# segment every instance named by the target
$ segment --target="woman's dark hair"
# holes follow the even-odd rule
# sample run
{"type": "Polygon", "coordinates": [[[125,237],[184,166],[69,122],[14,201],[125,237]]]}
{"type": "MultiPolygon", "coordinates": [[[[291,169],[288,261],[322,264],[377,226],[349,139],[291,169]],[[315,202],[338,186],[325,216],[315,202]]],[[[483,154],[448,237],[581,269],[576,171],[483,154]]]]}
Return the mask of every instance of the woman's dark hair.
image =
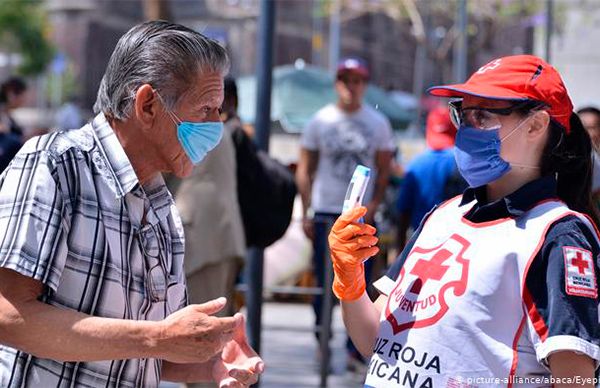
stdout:
{"type": "Polygon", "coordinates": [[[570,133],[566,134],[565,129],[553,120],[550,121],[548,139],[542,155],[541,166],[541,176],[555,175],[557,179],[557,193],[559,198],[567,204],[570,209],[587,214],[598,225],[599,217],[591,196],[592,172],[593,165],[592,160],[592,145],[588,134],[577,115],[573,112],[570,117],[570,133]]]}
{"type": "MultiPolygon", "coordinates": [[[[557,180],[557,194],[560,199],[565,202],[570,209],[583,213],[591,217],[598,226],[600,218],[592,200],[591,191],[593,162],[592,161],[592,144],[589,136],[577,114],[571,112],[570,121],[570,131],[568,135],[564,128],[554,120],[550,120],[547,141],[542,154],[541,167],[541,176],[548,176],[554,175],[557,180]]],[[[543,109],[548,106],[541,101],[529,100],[524,102],[518,102],[514,105],[516,112],[525,115],[537,110],[543,109]]]]}
{"type": "Polygon", "coordinates": [[[19,77],[11,77],[0,85],[0,103],[8,103],[8,93],[11,92],[14,94],[18,95],[22,93],[27,89],[27,85],[23,79],[19,77]]]}

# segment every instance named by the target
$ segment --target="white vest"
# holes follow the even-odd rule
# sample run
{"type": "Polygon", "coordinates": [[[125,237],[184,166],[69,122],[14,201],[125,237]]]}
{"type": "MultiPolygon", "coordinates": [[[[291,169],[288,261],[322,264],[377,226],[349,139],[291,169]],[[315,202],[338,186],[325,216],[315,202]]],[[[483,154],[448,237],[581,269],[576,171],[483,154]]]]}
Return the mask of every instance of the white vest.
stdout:
{"type": "Polygon", "coordinates": [[[526,330],[534,330],[535,314],[528,314],[524,284],[528,269],[543,243],[547,230],[553,222],[569,214],[579,215],[593,231],[593,226],[585,217],[568,209],[562,202],[552,200],[540,203],[517,219],[508,218],[475,224],[462,217],[475,203],[460,207],[460,196],[439,207],[428,219],[403,266],[381,316],[380,328],[366,377],[365,387],[473,387],[519,385],[520,377],[549,376],[549,372],[539,364],[526,330]]]}

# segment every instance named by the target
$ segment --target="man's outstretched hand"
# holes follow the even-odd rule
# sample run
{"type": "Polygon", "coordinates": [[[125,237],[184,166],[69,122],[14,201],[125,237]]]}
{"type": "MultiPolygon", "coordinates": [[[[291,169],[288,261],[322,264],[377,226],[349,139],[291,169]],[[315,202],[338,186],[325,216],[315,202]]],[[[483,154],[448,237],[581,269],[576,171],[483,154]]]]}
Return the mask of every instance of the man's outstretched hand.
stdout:
{"type": "Polygon", "coordinates": [[[212,375],[219,388],[244,388],[256,383],[260,375],[264,370],[264,362],[253,349],[249,346],[246,335],[245,328],[245,320],[242,315],[238,313],[237,315],[241,317],[238,322],[233,334],[233,338],[225,344],[220,357],[217,356],[212,369],[212,375]]]}

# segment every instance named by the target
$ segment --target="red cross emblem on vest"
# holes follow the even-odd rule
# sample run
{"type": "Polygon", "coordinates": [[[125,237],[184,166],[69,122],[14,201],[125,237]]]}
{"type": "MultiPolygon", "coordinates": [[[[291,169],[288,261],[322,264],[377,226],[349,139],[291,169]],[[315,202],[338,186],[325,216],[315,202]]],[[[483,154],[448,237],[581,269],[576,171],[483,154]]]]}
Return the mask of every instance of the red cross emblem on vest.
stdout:
{"type": "Polygon", "coordinates": [[[414,247],[408,256],[402,268],[394,288],[388,299],[385,312],[387,320],[390,324],[395,335],[404,330],[429,326],[440,320],[449,309],[447,302],[447,293],[451,292],[457,297],[463,295],[467,287],[469,262],[463,255],[471,244],[458,234],[453,234],[447,241],[433,248],[414,247]]]}
{"type": "Polygon", "coordinates": [[[422,288],[423,284],[430,280],[440,281],[450,266],[442,264],[453,254],[444,248],[435,253],[431,260],[419,259],[413,268],[410,273],[418,277],[417,278],[410,291],[415,294],[419,294],[422,288]]]}

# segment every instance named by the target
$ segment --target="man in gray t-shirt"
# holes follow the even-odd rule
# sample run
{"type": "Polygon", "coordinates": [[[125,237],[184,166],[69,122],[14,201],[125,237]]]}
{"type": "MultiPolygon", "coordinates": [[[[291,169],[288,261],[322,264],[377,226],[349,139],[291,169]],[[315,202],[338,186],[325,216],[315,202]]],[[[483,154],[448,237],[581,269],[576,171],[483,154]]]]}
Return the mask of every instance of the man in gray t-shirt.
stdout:
{"type": "MultiPolygon", "coordinates": [[[[301,153],[296,176],[303,205],[303,227],[307,236],[312,239],[314,252],[313,263],[318,285],[324,286],[324,255],[329,227],[341,213],[345,192],[355,168],[359,163],[372,169],[371,179],[363,203],[369,209],[364,221],[372,225],[375,212],[383,198],[388,181],[391,159],[394,146],[390,124],[384,116],[362,102],[369,75],[367,67],[361,59],[349,58],[341,61],[338,67],[335,88],[338,95],[338,103],[327,105],[318,112],[304,129],[301,141],[301,153]]],[[[320,325],[321,299],[318,295],[313,304],[316,316],[316,324],[320,325]]],[[[360,358],[358,353],[349,342],[350,358],[360,358]]]]}

